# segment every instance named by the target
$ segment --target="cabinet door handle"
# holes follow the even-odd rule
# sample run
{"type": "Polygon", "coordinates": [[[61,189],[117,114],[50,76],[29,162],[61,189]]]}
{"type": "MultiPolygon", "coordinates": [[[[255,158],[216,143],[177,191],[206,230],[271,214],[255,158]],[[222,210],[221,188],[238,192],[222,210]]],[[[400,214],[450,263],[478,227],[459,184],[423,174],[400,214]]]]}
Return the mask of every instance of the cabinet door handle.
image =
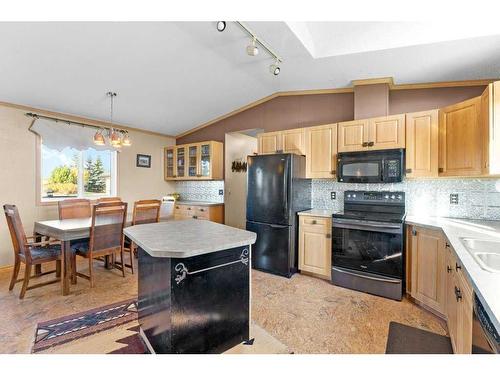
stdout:
{"type": "Polygon", "coordinates": [[[444,171],[444,169],[440,167],[439,169],[438,167],[438,172],[441,173],[445,172],[444,171]]]}
{"type": "Polygon", "coordinates": [[[452,268],[449,266],[447,266],[447,273],[451,273],[452,272],[452,268]]]}
{"type": "Polygon", "coordinates": [[[405,170],[405,173],[409,173],[407,174],[412,173],[412,169],[410,168],[409,168],[405,170]]]}
{"type": "Polygon", "coordinates": [[[312,222],[311,222],[313,225],[318,223],[317,222],[316,220],[312,220],[312,222]]]}
{"type": "Polygon", "coordinates": [[[200,210],[201,212],[205,212],[205,209],[201,208],[200,210]]]}
{"type": "Polygon", "coordinates": [[[331,234],[326,234],[326,238],[329,239],[331,238],[331,234]]]}
{"type": "Polygon", "coordinates": [[[454,288],[455,290],[455,294],[457,302],[459,302],[462,298],[461,290],[459,288],[455,286],[454,288]]]}
{"type": "Polygon", "coordinates": [[[187,210],[191,210],[191,207],[188,207],[187,210]]]}
{"type": "Polygon", "coordinates": [[[197,219],[198,217],[195,215],[192,216],[193,219],[197,219]]]}
{"type": "Polygon", "coordinates": [[[448,244],[446,241],[445,246],[446,248],[450,248],[449,242],[448,244]]]}
{"type": "Polygon", "coordinates": [[[330,173],[333,175],[337,174],[336,173],[336,170],[332,170],[330,173]]]}
{"type": "Polygon", "coordinates": [[[368,142],[363,142],[362,145],[362,147],[367,147],[368,146],[368,142]]]}
{"type": "Polygon", "coordinates": [[[461,267],[457,262],[455,267],[456,271],[461,270],[461,267]]]}
{"type": "Polygon", "coordinates": [[[374,146],[374,142],[372,141],[368,143],[368,146],[374,146]]]}

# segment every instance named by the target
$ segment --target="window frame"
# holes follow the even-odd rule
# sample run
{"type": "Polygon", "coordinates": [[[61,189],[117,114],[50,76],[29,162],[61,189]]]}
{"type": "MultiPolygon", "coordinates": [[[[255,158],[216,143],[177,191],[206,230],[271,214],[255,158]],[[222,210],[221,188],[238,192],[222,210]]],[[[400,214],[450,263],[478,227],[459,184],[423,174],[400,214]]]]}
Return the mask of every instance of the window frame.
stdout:
{"type": "MultiPolygon", "coordinates": [[[[35,191],[36,197],[36,206],[52,206],[57,205],[59,201],[66,199],[89,199],[83,195],[83,185],[79,183],[78,186],[78,196],[67,198],[69,197],[61,198],[54,198],[50,200],[44,200],[41,195],[42,191],[42,140],[40,136],[36,136],[36,145],[35,149],[36,157],[36,182],[35,180],[36,187],[35,191]]],[[[111,181],[111,187],[110,196],[115,196],[119,195],[118,183],[119,179],[118,166],[118,158],[119,160],[118,152],[113,152],[111,159],[111,181]]],[[[83,169],[79,167],[79,181],[83,180],[83,169]]],[[[80,159],[81,167],[83,166],[84,161],[80,159]]],[[[90,198],[91,201],[96,201],[97,199],[90,198]]]]}

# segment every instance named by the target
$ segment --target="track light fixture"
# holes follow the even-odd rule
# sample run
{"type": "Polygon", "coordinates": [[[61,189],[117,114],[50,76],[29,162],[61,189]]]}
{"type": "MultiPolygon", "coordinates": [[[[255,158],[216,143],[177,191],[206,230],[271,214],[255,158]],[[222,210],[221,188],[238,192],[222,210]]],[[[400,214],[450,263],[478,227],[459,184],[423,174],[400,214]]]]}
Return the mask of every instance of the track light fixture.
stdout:
{"type": "Polygon", "coordinates": [[[279,62],[277,59],[275,63],[270,65],[269,69],[271,73],[275,76],[279,75],[280,73],[280,69],[279,62]]]}
{"type": "Polygon", "coordinates": [[[217,21],[216,25],[217,29],[219,32],[223,32],[226,28],[226,22],[224,21],[217,21]]]}
{"type": "Polygon", "coordinates": [[[256,38],[253,38],[251,44],[250,44],[246,47],[246,51],[249,56],[254,56],[258,55],[259,51],[259,50],[256,44],[256,38]]]}

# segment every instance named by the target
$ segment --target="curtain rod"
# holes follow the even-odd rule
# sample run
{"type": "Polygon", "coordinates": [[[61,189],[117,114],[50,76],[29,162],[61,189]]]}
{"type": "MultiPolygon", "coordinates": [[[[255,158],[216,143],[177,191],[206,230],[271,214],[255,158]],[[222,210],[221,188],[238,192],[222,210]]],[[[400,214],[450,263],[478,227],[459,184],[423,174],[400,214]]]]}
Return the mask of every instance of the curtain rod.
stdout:
{"type": "Polygon", "coordinates": [[[75,125],[83,127],[88,127],[96,129],[101,129],[114,130],[123,134],[128,133],[128,131],[119,128],[115,128],[110,126],[100,126],[83,123],[69,120],[64,120],[59,118],[48,116],[41,115],[29,112],[24,114],[29,117],[31,117],[37,119],[41,118],[57,122],[61,122],[66,123],[69,125],[75,125]]]}

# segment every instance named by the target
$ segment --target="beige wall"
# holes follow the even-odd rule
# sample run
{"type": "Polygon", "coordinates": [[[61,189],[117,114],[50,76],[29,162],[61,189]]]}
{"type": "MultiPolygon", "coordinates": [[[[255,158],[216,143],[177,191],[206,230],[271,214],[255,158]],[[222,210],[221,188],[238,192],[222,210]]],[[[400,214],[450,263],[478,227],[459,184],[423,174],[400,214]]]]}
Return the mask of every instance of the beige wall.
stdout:
{"type": "Polygon", "coordinates": [[[231,165],[234,160],[247,160],[247,156],[257,152],[257,138],[239,133],[229,133],[225,135],[225,180],[224,184],[225,194],[225,224],[236,227],[244,230],[246,226],[246,192],[247,172],[232,172],[231,165]]]}
{"type": "MultiPolygon", "coordinates": [[[[27,234],[31,234],[34,222],[38,220],[53,219],[57,218],[57,206],[36,206],[36,136],[27,130],[32,119],[25,116],[26,110],[18,109],[0,105],[0,201],[1,205],[8,203],[17,205],[27,234]]],[[[175,144],[175,139],[168,137],[147,134],[142,132],[130,131],[132,146],[124,149],[118,156],[118,194],[132,206],[134,200],[149,198],[158,198],[175,189],[172,183],[165,182],[163,176],[163,146],[175,144]],[[152,165],[150,169],[136,167],[136,153],[152,155],[152,165]]],[[[13,258],[12,244],[3,212],[0,219],[0,267],[12,264],[13,258]]]]}

